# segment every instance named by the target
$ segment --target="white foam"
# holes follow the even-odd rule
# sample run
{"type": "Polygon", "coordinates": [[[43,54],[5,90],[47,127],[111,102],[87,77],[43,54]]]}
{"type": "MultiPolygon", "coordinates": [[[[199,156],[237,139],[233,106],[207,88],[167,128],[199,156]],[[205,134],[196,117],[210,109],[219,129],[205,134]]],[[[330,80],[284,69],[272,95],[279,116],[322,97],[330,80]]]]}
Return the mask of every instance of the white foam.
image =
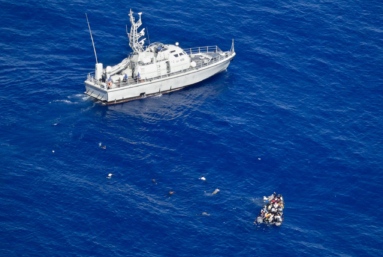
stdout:
{"type": "Polygon", "coordinates": [[[61,102],[69,104],[78,104],[76,102],[72,102],[68,100],[55,100],[52,102],[61,102]]]}
{"type": "Polygon", "coordinates": [[[76,98],[80,98],[85,101],[89,99],[90,97],[90,96],[83,94],[74,94],[76,95],[68,96],[66,97],[69,99],[76,98]]]}

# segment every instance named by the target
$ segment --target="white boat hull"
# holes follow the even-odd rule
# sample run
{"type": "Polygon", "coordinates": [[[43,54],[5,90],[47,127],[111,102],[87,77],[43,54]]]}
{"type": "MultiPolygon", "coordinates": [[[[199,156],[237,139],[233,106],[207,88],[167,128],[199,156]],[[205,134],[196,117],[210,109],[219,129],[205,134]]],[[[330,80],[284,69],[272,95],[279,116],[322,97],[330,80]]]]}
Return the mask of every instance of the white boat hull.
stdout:
{"type": "Polygon", "coordinates": [[[86,90],[86,94],[102,102],[102,104],[114,104],[160,94],[172,92],[197,83],[202,81],[216,74],[226,70],[236,53],[232,53],[230,57],[213,64],[207,66],[170,76],[164,76],[158,79],[120,87],[109,89],[102,88],[97,84],[89,80],[85,81],[86,90]]]}

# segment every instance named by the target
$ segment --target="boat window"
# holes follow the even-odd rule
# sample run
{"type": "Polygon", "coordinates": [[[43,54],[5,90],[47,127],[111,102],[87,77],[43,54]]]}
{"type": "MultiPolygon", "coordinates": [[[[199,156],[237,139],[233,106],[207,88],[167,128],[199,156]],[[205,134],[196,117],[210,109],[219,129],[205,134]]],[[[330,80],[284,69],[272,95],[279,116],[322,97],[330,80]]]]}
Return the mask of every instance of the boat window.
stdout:
{"type": "Polygon", "coordinates": [[[173,55],[176,57],[178,57],[178,54],[173,55]]]}
{"type": "Polygon", "coordinates": [[[181,56],[184,54],[182,53],[178,54],[181,56]]]}
{"type": "Polygon", "coordinates": [[[175,52],[175,50],[174,50],[169,53],[171,53],[175,52]]]}

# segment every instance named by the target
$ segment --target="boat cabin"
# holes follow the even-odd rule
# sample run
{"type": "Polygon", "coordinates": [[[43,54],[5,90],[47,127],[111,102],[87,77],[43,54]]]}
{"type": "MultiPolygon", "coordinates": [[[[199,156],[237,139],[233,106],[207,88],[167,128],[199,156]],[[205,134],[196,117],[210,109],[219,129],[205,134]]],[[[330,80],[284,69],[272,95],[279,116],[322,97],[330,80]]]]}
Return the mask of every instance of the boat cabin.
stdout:
{"type": "Polygon", "coordinates": [[[145,51],[139,53],[132,58],[131,66],[135,68],[132,70],[132,74],[126,74],[130,77],[144,79],[150,79],[159,76],[187,69],[191,66],[190,65],[191,61],[189,56],[185,53],[183,49],[175,45],[165,45],[161,43],[153,43],[147,47],[145,51]]]}

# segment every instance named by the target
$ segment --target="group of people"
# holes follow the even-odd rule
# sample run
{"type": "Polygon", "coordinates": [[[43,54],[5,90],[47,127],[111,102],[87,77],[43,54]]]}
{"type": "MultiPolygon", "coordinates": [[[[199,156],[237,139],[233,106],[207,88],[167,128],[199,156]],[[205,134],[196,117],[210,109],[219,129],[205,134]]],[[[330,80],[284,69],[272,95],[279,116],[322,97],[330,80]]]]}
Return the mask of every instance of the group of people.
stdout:
{"type": "MultiPolygon", "coordinates": [[[[113,88],[113,84],[114,82],[111,77],[111,75],[107,80],[107,84],[108,88],[113,88]]],[[[128,82],[128,76],[126,73],[122,81],[123,82],[125,83],[128,82]]],[[[117,85],[119,86],[120,85],[121,79],[118,79],[117,85]]],[[[138,79],[140,79],[140,76],[138,72],[137,80],[138,79]]]]}
{"type": "MultiPolygon", "coordinates": [[[[117,83],[118,87],[120,84],[120,82],[123,82],[125,83],[128,82],[129,79],[127,74],[125,74],[122,80],[122,81],[121,80],[121,78],[118,79],[116,83],[117,83]]],[[[113,83],[116,81],[113,81],[111,76],[108,76],[110,77],[106,80],[108,88],[110,89],[113,88],[113,83]]],[[[142,82],[141,78],[140,73],[138,73],[135,79],[138,82],[142,82]]]]}
{"type": "Polygon", "coordinates": [[[264,197],[265,204],[259,214],[254,224],[259,224],[264,223],[279,226],[282,224],[283,220],[283,216],[284,202],[283,197],[282,195],[278,195],[274,192],[275,193],[268,197],[264,197]]]}

